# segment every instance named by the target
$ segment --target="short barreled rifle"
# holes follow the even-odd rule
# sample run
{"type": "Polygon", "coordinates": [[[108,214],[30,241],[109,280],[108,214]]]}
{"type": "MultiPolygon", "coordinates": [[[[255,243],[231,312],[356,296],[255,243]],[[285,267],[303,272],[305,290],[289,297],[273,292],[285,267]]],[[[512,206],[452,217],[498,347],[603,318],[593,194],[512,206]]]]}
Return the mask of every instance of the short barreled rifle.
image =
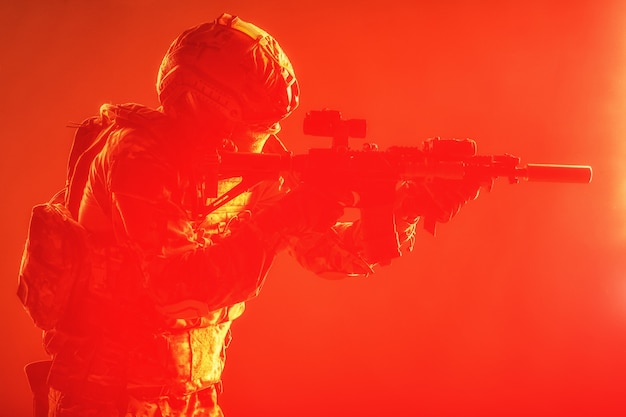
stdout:
{"type": "MultiPolygon", "coordinates": [[[[303,183],[313,184],[329,191],[334,187],[343,190],[349,190],[356,194],[353,206],[359,208],[365,240],[368,244],[367,251],[372,258],[388,261],[399,255],[393,213],[394,198],[398,183],[404,181],[418,182],[431,181],[435,178],[470,181],[474,184],[491,185],[495,179],[504,177],[511,183],[523,181],[537,181],[563,183],[590,183],[592,176],[592,167],[583,165],[541,164],[522,164],[520,158],[509,154],[497,155],[478,155],[476,144],[472,139],[430,139],[418,147],[393,146],[382,152],[375,144],[364,144],[361,150],[350,149],[348,138],[364,138],[366,131],[365,119],[343,119],[339,111],[329,110],[307,112],[304,121],[304,133],[308,135],[332,137],[331,148],[311,148],[307,154],[223,152],[218,154],[213,172],[217,179],[223,178],[242,177],[242,182],[216,199],[208,207],[209,213],[261,181],[288,175],[303,183]]],[[[424,223],[427,230],[434,234],[435,221],[425,216],[424,223]]]]}

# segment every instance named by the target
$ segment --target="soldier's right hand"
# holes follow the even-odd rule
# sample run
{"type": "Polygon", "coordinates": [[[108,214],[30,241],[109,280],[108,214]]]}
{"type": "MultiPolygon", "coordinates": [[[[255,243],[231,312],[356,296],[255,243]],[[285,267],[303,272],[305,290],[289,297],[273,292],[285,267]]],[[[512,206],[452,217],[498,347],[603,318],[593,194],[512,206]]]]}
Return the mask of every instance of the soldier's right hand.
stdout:
{"type": "Polygon", "coordinates": [[[252,219],[261,230],[267,233],[279,233],[286,236],[312,232],[324,232],[334,225],[343,214],[345,208],[349,203],[350,195],[312,186],[302,185],[297,188],[288,192],[285,196],[274,205],[266,208],[258,213],[253,214],[252,219]]]}

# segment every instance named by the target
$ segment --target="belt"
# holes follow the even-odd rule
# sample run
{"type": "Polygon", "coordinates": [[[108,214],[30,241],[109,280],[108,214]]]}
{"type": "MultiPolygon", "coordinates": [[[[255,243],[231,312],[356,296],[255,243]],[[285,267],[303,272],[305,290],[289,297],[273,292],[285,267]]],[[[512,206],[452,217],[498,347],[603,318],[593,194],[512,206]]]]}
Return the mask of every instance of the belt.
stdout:
{"type": "MultiPolygon", "coordinates": [[[[171,386],[133,386],[126,389],[128,395],[131,397],[142,400],[155,399],[166,397],[182,398],[191,394],[191,392],[181,392],[172,388],[171,386]]],[[[200,389],[196,391],[215,390],[218,394],[222,394],[222,381],[216,383],[200,389]]]]}

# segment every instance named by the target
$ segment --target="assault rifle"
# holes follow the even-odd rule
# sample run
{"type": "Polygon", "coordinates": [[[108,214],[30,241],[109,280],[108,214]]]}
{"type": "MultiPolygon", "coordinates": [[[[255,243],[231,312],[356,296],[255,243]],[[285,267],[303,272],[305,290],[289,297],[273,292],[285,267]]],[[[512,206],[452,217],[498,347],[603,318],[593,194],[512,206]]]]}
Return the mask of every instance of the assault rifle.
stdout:
{"type": "MultiPolygon", "coordinates": [[[[348,138],[364,138],[366,134],[366,122],[361,119],[343,119],[339,111],[322,110],[306,113],[303,128],[305,135],[332,137],[331,148],[312,148],[305,154],[295,155],[287,151],[275,154],[263,153],[222,152],[218,154],[212,172],[216,181],[221,178],[241,177],[243,181],[219,197],[214,193],[216,198],[208,207],[209,213],[261,181],[286,176],[295,177],[299,182],[313,184],[330,190],[334,187],[351,190],[358,195],[353,206],[359,209],[368,254],[387,261],[399,255],[393,215],[393,205],[397,184],[401,181],[425,182],[435,179],[466,180],[478,184],[490,186],[495,179],[502,177],[515,184],[523,180],[565,183],[590,183],[592,176],[591,166],[546,164],[522,164],[520,158],[509,154],[497,155],[478,155],[475,141],[468,139],[432,139],[424,142],[421,147],[409,147],[393,146],[381,152],[375,144],[367,143],[359,150],[350,149],[348,138]]],[[[435,221],[426,217],[424,221],[425,228],[434,234],[435,221]]]]}

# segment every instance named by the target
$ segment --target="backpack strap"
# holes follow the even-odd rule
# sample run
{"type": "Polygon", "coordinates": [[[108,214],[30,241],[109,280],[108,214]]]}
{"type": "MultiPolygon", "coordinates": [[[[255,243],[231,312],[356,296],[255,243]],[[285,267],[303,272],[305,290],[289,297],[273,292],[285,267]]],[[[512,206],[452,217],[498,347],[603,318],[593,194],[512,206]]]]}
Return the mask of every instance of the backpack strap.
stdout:
{"type": "Polygon", "coordinates": [[[77,219],[81,200],[87,180],[91,163],[95,157],[103,148],[109,133],[112,129],[114,123],[100,116],[94,116],[87,119],[79,125],[75,134],[68,162],[67,179],[65,190],[65,205],[73,216],[77,219]]]}

